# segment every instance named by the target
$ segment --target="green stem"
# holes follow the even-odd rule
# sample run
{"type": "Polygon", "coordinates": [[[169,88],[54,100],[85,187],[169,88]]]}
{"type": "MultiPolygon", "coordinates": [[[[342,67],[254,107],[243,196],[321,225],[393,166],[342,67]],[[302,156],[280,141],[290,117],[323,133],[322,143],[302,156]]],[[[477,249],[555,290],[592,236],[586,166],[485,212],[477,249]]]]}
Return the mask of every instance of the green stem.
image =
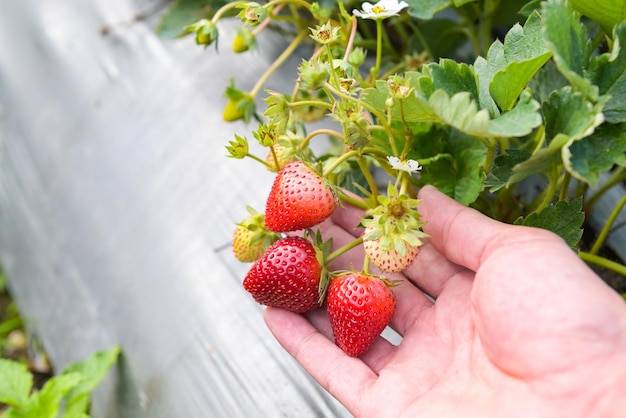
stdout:
{"type": "Polygon", "coordinates": [[[626,266],[597,255],[581,251],[578,254],[581,259],[585,261],[602,267],[615,272],[622,275],[626,277],[626,266]]]}
{"type": "Polygon", "coordinates": [[[360,245],[363,241],[363,240],[362,236],[346,244],[329,254],[325,260],[327,264],[328,263],[332,262],[333,260],[350,250],[360,245]]]}
{"type": "Polygon", "coordinates": [[[372,85],[377,80],[380,69],[382,60],[382,31],[383,33],[382,19],[376,19],[377,42],[376,49],[376,57],[375,66],[371,69],[372,81],[372,85]]]}
{"type": "Polygon", "coordinates": [[[492,165],[494,160],[495,153],[496,153],[497,144],[494,140],[491,145],[487,146],[487,154],[482,168],[484,173],[488,174],[491,170],[492,165]]]}
{"type": "Polygon", "coordinates": [[[369,258],[366,253],[364,256],[362,270],[363,274],[368,275],[369,273],[370,258],[369,258]]]}
{"type": "Polygon", "coordinates": [[[279,172],[281,167],[280,166],[280,162],[273,145],[271,147],[270,145],[270,150],[274,163],[275,168],[274,166],[276,172],[279,172]]]}
{"type": "Polygon", "coordinates": [[[308,134],[300,145],[300,149],[304,149],[313,137],[325,134],[336,137],[342,141],[345,139],[343,135],[336,131],[332,129],[327,129],[323,128],[314,131],[308,134]]]}
{"type": "MultiPolygon", "coordinates": [[[[255,155],[253,154],[249,154],[249,152],[246,156],[258,162],[259,162],[268,168],[270,170],[272,170],[276,167],[273,167],[267,163],[267,162],[255,155]]],[[[273,147],[271,147],[272,151],[273,153],[273,147]]],[[[275,159],[276,162],[279,160],[275,159]]]]}
{"type": "Polygon", "coordinates": [[[249,93],[250,97],[255,97],[258,92],[268,79],[287,59],[295,50],[299,45],[306,35],[307,35],[308,31],[302,31],[292,41],[276,60],[272,64],[259,79],[249,93]]]}
{"type": "Polygon", "coordinates": [[[559,198],[560,201],[563,201],[568,200],[567,199],[569,188],[571,177],[571,175],[567,170],[564,175],[561,187],[559,198]]]}
{"type": "Polygon", "coordinates": [[[327,56],[328,62],[329,67],[333,81],[337,87],[338,89],[341,86],[340,81],[334,67],[333,60],[334,60],[332,54],[330,47],[326,44],[325,48],[327,52],[327,56]]]}
{"type": "Polygon", "coordinates": [[[307,106],[312,107],[321,107],[329,109],[333,109],[333,105],[327,102],[326,102],[319,100],[302,100],[300,101],[288,103],[289,108],[303,107],[307,106]]]}
{"type": "MultiPolygon", "coordinates": [[[[274,0],[269,2],[263,7],[268,8],[273,7],[273,6],[278,4],[279,5],[294,4],[298,6],[301,6],[308,10],[312,9],[311,8],[311,3],[308,2],[304,0],[274,0]]],[[[244,3],[248,3],[246,0],[245,2],[241,2],[244,3]]]]}
{"type": "Polygon", "coordinates": [[[356,98],[344,93],[337,89],[329,83],[325,83],[325,87],[334,94],[347,100],[351,100],[357,102],[375,116],[381,124],[383,128],[387,133],[388,137],[391,137],[392,135],[390,127],[387,122],[385,115],[377,108],[359,100],[356,98]]]}
{"type": "Polygon", "coordinates": [[[618,184],[626,180],[626,171],[625,167],[620,167],[616,169],[605,183],[588,199],[585,205],[587,211],[590,211],[597,202],[609,189],[618,184]]]}
{"type": "Polygon", "coordinates": [[[338,0],[337,3],[340,13],[340,14],[344,19],[349,20],[353,17],[347,12],[343,3],[343,0],[338,0]]]}
{"type": "Polygon", "coordinates": [[[328,167],[324,170],[323,177],[327,177],[328,176],[341,164],[350,158],[359,154],[359,151],[355,150],[353,150],[343,154],[339,157],[328,167]]]}
{"type": "Polygon", "coordinates": [[[366,180],[366,181],[375,200],[379,199],[378,198],[379,191],[370,171],[364,162],[361,154],[358,154],[356,160],[357,163],[366,180]]]}
{"type": "Polygon", "coordinates": [[[427,55],[432,59],[434,56],[432,52],[432,50],[428,42],[424,36],[418,25],[413,22],[413,19],[407,19],[409,25],[413,31],[418,40],[422,45],[427,55]]]}
{"type": "Polygon", "coordinates": [[[601,231],[593,246],[590,251],[591,254],[597,254],[604,242],[611,228],[617,217],[626,203],[626,194],[620,200],[611,213],[601,231]]]}
{"type": "Polygon", "coordinates": [[[356,198],[352,196],[347,194],[340,189],[338,190],[339,197],[342,201],[347,203],[351,205],[352,206],[365,210],[369,209],[369,206],[362,199],[356,198]]]}
{"type": "Polygon", "coordinates": [[[545,207],[550,204],[553,198],[556,191],[558,182],[553,173],[550,177],[549,184],[548,182],[548,187],[544,192],[544,196],[538,206],[533,211],[534,213],[538,213],[545,207]]]}
{"type": "Polygon", "coordinates": [[[211,19],[211,22],[216,23],[217,23],[220,18],[228,11],[234,8],[236,8],[240,5],[243,5],[248,3],[248,1],[233,1],[235,2],[228,3],[223,6],[219,9],[216,12],[211,19]]]}

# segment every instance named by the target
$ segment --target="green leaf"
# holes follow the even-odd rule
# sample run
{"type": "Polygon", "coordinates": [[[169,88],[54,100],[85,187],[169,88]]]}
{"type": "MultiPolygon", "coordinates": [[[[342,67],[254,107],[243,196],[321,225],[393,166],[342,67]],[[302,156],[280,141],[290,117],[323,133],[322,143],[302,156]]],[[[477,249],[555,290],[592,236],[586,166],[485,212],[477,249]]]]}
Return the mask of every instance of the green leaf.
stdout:
{"type": "Polygon", "coordinates": [[[33,384],[33,380],[32,376],[28,371],[26,365],[6,359],[0,359],[0,403],[22,408],[27,404],[30,391],[33,384]]]}
{"type": "Polygon", "coordinates": [[[490,85],[496,72],[505,67],[506,63],[504,52],[504,45],[497,39],[490,47],[487,53],[487,58],[479,57],[475,60],[474,67],[478,79],[479,93],[479,101],[481,108],[488,109],[491,116],[494,117],[499,115],[500,111],[490,92],[490,85]]]}
{"type": "Polygon", "coordinates": [[[489,121],[489,131],[493,136],[510,137],[520,137],[530,134],[532,130],[542,124],[542,117],[538,111],[540,107],[539,103],[532,99],[530,94],[527,90],[521,96],[516,106],[511,110],[502,114],[502,116],[489,121]]]}
{"type": "Polygon", "coordinates": [[[429,158],[448,154],[447,158],[435,158],[422,170],[421,177],[424,183],[434,185],[440,190],[463,204],[467,205],[474,202],[483,189],[484,175],[481,168],[486,158],[486,147],[478,140],[459,131],[445,127],[434,128],[414,140],[411,158],[416,155],[420,158],[429,158]]]}
{"type": "Polygon", "coordinates": [[[535,74],[547,61],[550,57],[551,53],[547,52],[535,58],[521,62],[512,62],[507,65],[506,69],[496,73],[490,86],[490,92],[501,109],[506,110],[510,110],[514,105],[521,92],[535,74]]]}
{"type": "Polygon", "coordinates": [[[602,109],[602,103],[592,104],[581,92],[575,92],[568,86],[552,93],[548,99],[542,104],[542,111],[545,121],[545,132],[548,142],[558,134],[563,134],[574,140],[579,139],[591,134],[595,128],[603,122],[602,109]]]}
{"type": "Polygon", "coordinates": [[[436,114],[446,123],[469,135],[481,137],[489,137],[489,114],[486,109],[478,110],[476,102],[472,100],[469,92],[463,92],[457,93],[450,97],[442,90],[438,90],[430,96],[429,102],[436,114]]]}
{"type": "Polygon", "coordinates": [[[626,0],[570,0],[573,7],[579,12],[595,21],[599,22],[606,34],[611,34],[613,26],[625,20],[626,20],[626,0]]]}
{"type": "Polygon", "coordinates": [[[413,16],[422,19],[431,19],[434,14],[450,6],[452,0],[406,0],[409,5],[409,13],[413,16]]]}
{"type": "Polygon", "coordinates": [[[185,27],[203,18],[211,18],[219,8],[228,2],[227,0],[174,0],[169,7],[167,11],[161,18],[156,27],[156,31],[159,36],[172,39],[186,34],[185,27]]]}
{"type": "Polygon", "coordinates": [[[492,169],[485,182],[485,186],[490,188],[490,192],[495,192],[504,187],[509,185],[509,179],[514,175],[514,167],[530,158],[532,154],[524,149],[516,148],[510,148],[503,154],[496,157],[493,164],[492,169]]]}
{"type": "Polygon", "coordinates": [[[433,63],[428,65],[423,72],[425,76],[419,79],[420,86],[425,86],[426,79],[432,80],[432,86],[428,92],[427,89],[421,91],[428,97],[438,89],[440,89],[446,92],[448,96],[453,96],[457,93],[461,92],[470,94],[470,99],[479,104],[479,98],[477,78],[474,67],[448,59],[443,59],[438,63],[433,63]]]}
{"type": "MultiPolygon", "coordinates": [[[[496,40],[491,46],[487,55],[487,59],[477,58],[475,65],[479,79],[481,104],[488,108],[491,106],[491,97],[496,102],[499,108],[506,111],[512,109],[521,92],[539,69],[549,60],[551,54],[546,48],[541,32],[541,20],[538,13],[533,13],[528,19],[523,27],[517,24],[512,27],[505,37],[504,44],[496,40]]],[[[491,111],[492,116],[497,112],[491,111]]]]}
{"type": "Polygon", "coordinates": [[[529,82],[528,87],[532,91],[533,97],[536,100],[540,103],[543,103],[555,90],[559,90],[564,87],[569,85],[568,80],[559,72],[553,60],[547,62],[541,70],[537,72],[533,79],[529,82]]]}
{"type": "Polygon", "coordinates": [[[561,156],[562,150],[571,140],[567,135],[559,134],[550,141],[547,147],[542,148],[537,151],[528,159],[514,166],[513,170],[513,174],[509,179],[508,185],[513,184],[523,180],[535,174],[543,174],[547,173],[555,167],[562,163],[561,156]]]}
{"type": "Polygon", "coordinates": [[[611,123],[626,122],[626,21],[615,27],[613,47],[611,53],[605,53],[593,59],[590,64],[589,69],[589,77],[592,82],[598,86],[600,94],[610,96],[610,98],[603,108],[603,113],[607,121],[611,123]]]}
{"type": "Polygon", "coordinates": [[[582,236],[582,226],[584,219],[584,214],[582,211],[582,199],[578,198],[570,202],[560,201],[555,205],[551,204],[542,209],[540,212],[531,214],[525,218],[518,218],[515,222],[516,225],[522,225],[541,228],[549,230],[562,237],[570,247],[574,248],[577,244],[582,236]]]}
{"type": "MultiPolygon", "coordinates": [[[[395,99],[396,103],[391,109],[392,119],[409,123],[416,122],[440,122],[440,118],[434,111],[431,106],[425,98],[419,94],[410,94],[407,98],[401,99],[395,99]]],[[[387,108],[386,101],[390,94],[386,81],[382,80],[377,80],[375,88],[369,88],[364,91],[363,100],[368,104],[379,109],[383,109],[387,108]]],[[[404,76],[412,81],[411,87],[417,86],[419,77],[422,77],[417,73],[408,73],[404,76]]]]}
{"type": "Polygon", "coordinates": [[[454,6],[458,8],[468,3],[470,3],[478,1],[479,0],[453,0],[454,6]]]}
{"type": "Polygon", "coordinates": [[[549,0],[543,3],[542,12],[544,24],[544,35],[548,48],[552,53],[558,68],[574,87],[592,99],[596,99],[598,95],[597,87],[592,85],[589,80],[584,77],[584,71],[588,63],[591,52],[591,45],[586,28],[581,23],[578,16],[565,0],[549,0]]]}
{"type": "Polygon", "coordinates": [[[107,374],[112,365],[116,362],[120,352],[119,345],[108,350],[96,352],[86,359],[80,362],[70,365],[63,371],[63,375],[79,374],[80,378],[78,384],[66,395],[66,411],[71,412],[86,412],[89,404],[89,397],[91,393],[107,374]]]}
{"type": "Polygon", "coordinates": [[[63,396],[78,384],[82,377],[77,373],[72,373],[63,375],[56,376],[47,381],[43,388],[38,392],[33,393],[26,408],[26,416],[30,418],[56,418],[60,410],[60,403],[63,396]]]}
{"type": "Polygon", "coordinates": [[[626,166],[626,132],[624,125],[620,125],[602,124],[593,134],[573,143],[564,154],[564,162],[567,169],[574,177],[594,186],[598,183],[600,174],[607,171],[616,164],[622,166],[626,166]]]}

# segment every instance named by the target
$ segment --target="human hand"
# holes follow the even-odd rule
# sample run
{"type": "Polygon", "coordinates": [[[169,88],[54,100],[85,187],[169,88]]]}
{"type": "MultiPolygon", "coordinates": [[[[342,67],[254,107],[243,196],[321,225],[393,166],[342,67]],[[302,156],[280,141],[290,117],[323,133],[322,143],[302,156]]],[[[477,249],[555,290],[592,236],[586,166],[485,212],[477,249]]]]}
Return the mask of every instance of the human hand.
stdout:
{"type": "MultiPolygon", "coordinates": [[[[328,318],[323,308],[302,316],[275,308],[265,310],[266,323],[279,342],[317,381],[357,417],[567,417],[626,416],[626,303],[584,264],[559,237],[547,231],[499,223],[457,203],[428,185],[420,191],[420,211],[427,224],[424,229],[430,236],[414,263],[401,275],[391,275],[393,279],[404,278],[403,283],[393,289],[397,299],[396,312],[390,324],[403,338],[397,347],[381,337],[359,358],[349,357],[334,344],[328,318]]],[[[332,236],[337,247],[352,240],[362,213],[354,208],[340,208],[322,227],[326,237],[332,236]]],[[[335,260],[334,268],[359,267],[363,256],[354,250],[335,260]]]]}

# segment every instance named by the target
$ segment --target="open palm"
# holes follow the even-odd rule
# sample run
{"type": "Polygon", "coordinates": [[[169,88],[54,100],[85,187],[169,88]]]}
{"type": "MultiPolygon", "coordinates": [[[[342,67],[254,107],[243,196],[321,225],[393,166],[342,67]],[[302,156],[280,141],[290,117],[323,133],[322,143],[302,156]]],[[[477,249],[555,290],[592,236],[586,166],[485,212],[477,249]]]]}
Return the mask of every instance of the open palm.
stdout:
{"type": "MultiPolygon", "coordinates": [[[[394,289],[397,299],[397,309],[390,326],[404,338],[397,346],[380,337],[361,358],[350,358],[332,343],[332,334],[326,313],[321,308],[304,316],[273,308],[266,309],[265,319],[275,337],[317,381],[358,417],[569,417],[626,416],[626,304],[583,263],[560,238],[544,230],[501,224],[459,204],[428,186],[420,191],[421,211],[430,238],[413,264],[400,277],[405,282],[394,289]]],[[[361,212],[353,208],[341,208],[322,226],[326,237],[332,236],[337,247],[353,239],[361,212]]],[[[334,268],[360,268],[363,255],[354,250],[335,261],[334,268]]]]}

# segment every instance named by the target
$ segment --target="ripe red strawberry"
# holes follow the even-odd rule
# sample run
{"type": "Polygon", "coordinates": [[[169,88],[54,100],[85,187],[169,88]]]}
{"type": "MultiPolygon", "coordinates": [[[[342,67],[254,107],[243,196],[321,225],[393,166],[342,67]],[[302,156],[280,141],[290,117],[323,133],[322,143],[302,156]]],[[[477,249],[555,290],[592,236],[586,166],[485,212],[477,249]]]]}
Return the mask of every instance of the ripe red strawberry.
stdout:
{"type": "MultiPolygon", "coordinates": [[[[417,245],[412,245],[401,239],[388,239],[383,236],[373,239],[364,239],[363,244],[365,252],[373,263],[381,270],[385,272],[398,272],[403,270],[408,267],[418,254],[420,248],[421,242],[417,245]]],[[[374,227],[366,227],[364,237],[370,236],[374,231],[374,227]]]]}
{"type": "Polygon", "coordinates": [[[270,230],[276,232],[286,232],[309,228],[320,223],[330,216],[336,207],[336,199],[333,192],[320,175],[300,161],[295,161],[285,165],[277,175],[267,200],[265,214],[265,226],[270,230]]]}
{"type": "Polygon", "coordinates": [[[251,268],[244,279],[243,286],[259,304],[281,308],[295,312],[302,313],[320,306],[319,285],[322,272],[322,267],[316,257],[316,251],[311,243],[304,238],[296,237],[287,237],[279,240],[270,246],[266,252],[251,268]]]}
{"type": "Polygon", "coordinates": [[[330,282],[327,293],[327,308],[331,325],[336,343],[342,350],[350,356],[357,357],[365,352],[386,327],[394,314],[396,303],[395,294],[388,288],[392,284],[388,280],[359,273],[350,273],[333,278],[330,282]]]}

